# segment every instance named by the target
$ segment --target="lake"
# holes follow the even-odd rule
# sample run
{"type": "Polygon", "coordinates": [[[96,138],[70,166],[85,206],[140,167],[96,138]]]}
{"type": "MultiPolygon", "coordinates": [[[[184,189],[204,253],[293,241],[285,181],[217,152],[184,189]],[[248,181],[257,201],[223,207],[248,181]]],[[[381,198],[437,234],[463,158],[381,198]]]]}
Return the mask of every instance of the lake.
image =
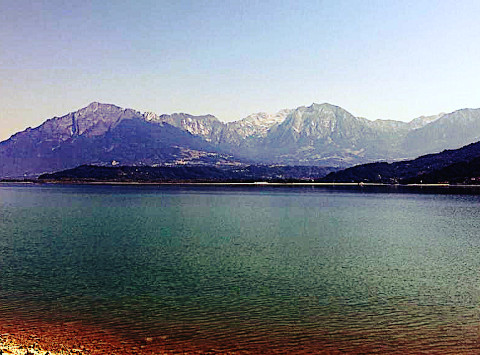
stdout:
{"type": "Polygon", "coordinates": [[[470,190],[351,187],[186,186],[30,185],[0,184],[0,327],[8,328],[21,323],[21,330],[31,332],[42,327],[60,330],[74,328],[82,333],[108,334],[135,348],[138,352],[177,351],[204,353],[471,353],[480,351],[480,196],[470,190]]]}

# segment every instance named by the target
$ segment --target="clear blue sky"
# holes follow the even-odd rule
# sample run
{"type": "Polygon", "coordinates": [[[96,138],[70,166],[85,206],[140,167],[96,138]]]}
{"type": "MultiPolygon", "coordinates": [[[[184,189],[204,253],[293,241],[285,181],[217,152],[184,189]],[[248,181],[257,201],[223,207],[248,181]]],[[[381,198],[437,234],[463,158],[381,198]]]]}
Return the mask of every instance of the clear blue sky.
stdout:
{"type": "Polygon", "coordinates": [[[409,120],[418,116],[470,107],[480,107],[480,1],[137,1],[116,1],[0,0],[0,140],[28,126],[36,126],[48,118],[65,114],[97,101],[161,113],[184,112],[195,114],[212,113],[224,122],[239,119],[253,112],[275,112],[281,109],[326,102],[341,106],[355,115],[370,118],[409,120]]]}

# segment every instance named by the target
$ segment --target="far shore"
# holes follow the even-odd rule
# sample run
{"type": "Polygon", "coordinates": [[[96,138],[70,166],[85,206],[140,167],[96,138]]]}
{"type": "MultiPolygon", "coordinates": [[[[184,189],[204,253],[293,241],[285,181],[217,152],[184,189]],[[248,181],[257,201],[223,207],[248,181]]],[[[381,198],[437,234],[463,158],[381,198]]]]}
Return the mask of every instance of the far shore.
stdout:
{"type": "Polygon", "coordinates": [[[480,185],[467,185],[442,183],[434,184],[393,184],[366,182],[313,182],[309,181],[299,182],[280,182],[258,181],[239,182],[219,181],[206,181],[202,182],[192,181],[119,181],[85,180],[22,180],[13,180],[0,180],[0,184],[18,184],[41,185],[130,185],[134,186],[149,185],[176,185],[199,186],[255,186],[259,187],[270,186],[333,186],[351,186],[366,187],[370,186],[393,187],[438,187],[461,188],[480,188],[480,185]]]}
{"type": "Polygon", "coordinates": [[[419,184],[394,184],[380,183],[358,182],[311,182],[307,181],[303,182],[271,182],[265,181],[243,182],[217,182],[213,181],[209,182],[181,181],[171,182],[173,181],[127,181],[75,180],[15,180],[0,180],[0,184],[56,185],[56,184],[63,185],[130,185],[134,186],[143,185],[178,185],[201,186],[254,186],[258,187],[273,186],[310,186],[333,187],[337,186],[378,187],[438,187],[461,188],[480,188],[480,185],[462,184],[435,183],[419,184]]]}

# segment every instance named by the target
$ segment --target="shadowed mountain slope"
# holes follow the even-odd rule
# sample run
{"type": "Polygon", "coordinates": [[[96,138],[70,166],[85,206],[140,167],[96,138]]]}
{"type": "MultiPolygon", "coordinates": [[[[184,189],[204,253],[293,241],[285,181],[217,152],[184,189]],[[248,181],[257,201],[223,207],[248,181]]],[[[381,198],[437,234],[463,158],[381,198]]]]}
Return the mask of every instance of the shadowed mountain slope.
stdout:
{"type": "Polygon", "coordinates": [[[331,173],[321,180],[324,182],[361,182],[384,183],[400,183],[404,184],[415,183],[472,183],[480,180],[480,141],[455,150],[446,150],[440,153],[422,156],[413,160],[390,163],[382,162],[359,165],[336,172],[331,173]]]}
{"type": "Polygon", "coordinates": [[[229,162],[231,157],[219,154],[216,148],[201,138],[165,123],[156,124],[145,121],[140,113],[132,110],[124,110],[115,106],[95,103],[80,111],[49,120],[37,128],[25,130],[0,143],[0,177],[11,177],[34,176],[41,173],[50,172],[71,168],[84,164],[114,165],[118,164],[145,165],[185,163],[195,163],[210,164],[220,161],[229,162]]]}

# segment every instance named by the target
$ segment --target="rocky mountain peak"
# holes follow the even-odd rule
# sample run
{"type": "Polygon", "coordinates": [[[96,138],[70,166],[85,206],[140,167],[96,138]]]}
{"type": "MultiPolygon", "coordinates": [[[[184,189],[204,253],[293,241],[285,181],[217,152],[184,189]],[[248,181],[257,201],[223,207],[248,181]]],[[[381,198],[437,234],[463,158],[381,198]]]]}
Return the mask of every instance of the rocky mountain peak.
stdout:
{"type": "Polygon", "coordinates": [[[88,106],[77,111],[69,114],[67,121],[71,121],[71,127],[72,135],[75,136],[83,135],[92,136],[100,135],[104,133],[124,119],[129,119],[142,117],[141,112],[130,109],[123,109],[115,105],[96,102],[92,102],[88,106]]]}
{"type": "Polygon", "coordinates": [[[313,103],[313,104],[307,107],[303,106],[298,108],[293,111],[286,117],[285,121],[281,124],[282,128],[287,128],[294,132],[294,136],[310,136],[323,137],[328,135],[338,129],[338,124],[341,123],[359,121],[358,119],[345,110],[337,106],[326,103],[320,104],[313,103]]]}
{"type": "Polygon", "coordinates": [[[324,103],[320,104],[316,103],[312,103],[309,107],[308,105],[308,109],[320,111],[318,110],[329,111],[327,110],[334,111],[341,109],[340,107],[329,103],[324,103]]]}
{"type": "Polygon", "coordinates": [[[446,114],[442,115],[435,123],[443,124],[452,122],[456,124],[464,124],[470,122],[474,122],[479,120],[480,109],[464,108],[466,109],[462,109],[446,114]]]}
{"type": "Polygon", "coordinates": [[[311,117],[321,121],[330,120],[340,119],[343,117],[347,117],[356,118],[344,109],[338,106],[333,105],[328,103],[316,104],[318,103],[314,103],[307,107],[299,107],[296,111],[302,114],[303,118],[307,118],[311,117]]]}
{"type": "Polygon", "coordinates": [[[99,112],[108,112],[123,111],[123,109],[117,106],[112,104],[108,104],[97,102],[93,102],[86,106],[86,107],[82,108],[75,112],[76,114],[81,115],[85,115],[92,114],[98,111],[99,112]]]}
{"type": "Polygon", "coordinates": [[[435,121],[442,117],[442,116],[446,114],[442,112],[436,115],[426,116],[421,116],[414,119],[409,122],[408,123],[410,129],[417,129],[425,126],[426,125],[435,121]]]}
{"type": "Polygon", "coordinates": [[[148,111],[146,112],[144,112],[143,116],[146,121],[159,121],[159,118],[160,116],[154,112],[148,111]]]}

